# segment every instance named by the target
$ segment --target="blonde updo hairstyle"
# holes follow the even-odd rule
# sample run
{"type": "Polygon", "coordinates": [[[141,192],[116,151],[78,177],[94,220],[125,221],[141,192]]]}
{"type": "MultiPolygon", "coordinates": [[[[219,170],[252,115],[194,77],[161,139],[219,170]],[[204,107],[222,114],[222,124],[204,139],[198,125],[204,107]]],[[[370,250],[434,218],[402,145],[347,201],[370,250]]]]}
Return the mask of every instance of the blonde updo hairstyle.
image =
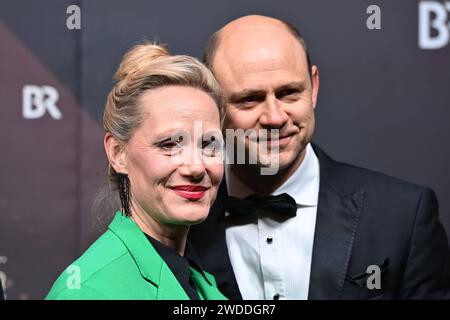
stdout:
{"type": "MultiPolygon", "coordinates": [[[[111,135],[124,146],[130,141],[135,131],[143,121],[143,110],[140,99],[141,95],[146,91],[164,86],[173,85],[187,86],[200,89],[212,97],[218,107],[221,125],[224,117],[224,104],[219,85],[208,68],[196,59],[185,55],[170,55],[164,46],[145,42],[131,48],[124,56],[114,76],[115,84],[108,96],[103,116],[103,126],[105,131],[111,135]]],[[[110,163],[108,169],[108,178],[113,189],[121,189],[121,175],[116,172],[110,163]]],[[[125,202],[120,194],[123,207],[125,202]]]]}

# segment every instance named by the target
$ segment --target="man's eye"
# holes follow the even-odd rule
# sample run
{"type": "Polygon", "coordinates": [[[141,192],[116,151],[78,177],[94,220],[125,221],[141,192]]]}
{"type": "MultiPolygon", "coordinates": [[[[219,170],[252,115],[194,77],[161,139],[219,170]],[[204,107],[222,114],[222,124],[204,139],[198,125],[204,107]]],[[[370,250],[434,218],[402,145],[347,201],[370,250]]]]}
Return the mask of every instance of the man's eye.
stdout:
{"type": "Polygon", "coordinates": [[[298,89],[286,89],[281,91],[276,94],[277,99],[282,100],[289,102],[291,101],[295,101],[299,99],[299,93],[300,93],[298,89]]]}
{"type": "Polygon", "coordinates": [[[299,92],[297,91],[299,90],[293,89],[287,89],[285,90],[284,90],[278,93],[277,96],[280,98],[288,96],[291,96],[299,92]]]}
{"type": "Polygon", "coordinates": [[[256,104],[262,100],[261,97],[260,97],[256,95],[250,95],[252,96],[248,96],[241,98],[237,101],[237,105],[239,105],[243,107],[255,105],[256,104]]]}
{"type": "Polygon", "coordinates": [[[257,96],[247,96],[249,97],[245,97],[241,100],[243,100],[243,102],[256,102],[257,100],[257,96]]]}

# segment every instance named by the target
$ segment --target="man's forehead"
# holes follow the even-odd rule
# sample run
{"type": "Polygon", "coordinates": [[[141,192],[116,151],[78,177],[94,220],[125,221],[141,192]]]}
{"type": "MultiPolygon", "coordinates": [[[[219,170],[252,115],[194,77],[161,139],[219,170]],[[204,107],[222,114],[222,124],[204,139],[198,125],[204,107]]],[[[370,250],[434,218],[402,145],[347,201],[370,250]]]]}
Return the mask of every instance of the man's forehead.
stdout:
{"type": "Polygon", "coordinates": [[[237,46],[244,48],[249,49],[267,44],[268,45],[276,39],[284,40],[286,42],[295,42],[297,41],[293,35],[289,31],[286,26],[282,25],[281,23],[273,24],[265,24],[262,23],[254,25],[242,24],[236,26],[224,27],[220,32],[220,41],[217,49],[225,51],[233,50],[237,46]]]}
{"type": "Polygon", "coordinates": [[[238,32],[245,32],[253,30],[269,29],[273,28],[278,29],[287,29],[285,25],[279,20],[274,18],[256,15],[251,15],[236,19],[232,21],[226,25],[221,29],[221,34],[224,36],[238,32]]]}
{"type": "Polygon", "coordinates": [[[261,46],[251,51],[242,51],[235,54],[230,52],[224,56],[224,63],[228,64],[228,66],[235,74],[246,73],[267,72],[283,70],[298,69],[301,67],[302,53],[300,50],[293,50],[285,49],[282,47],[261,46]]]}
{"type": "Polygon", "coordinates": [[[299,60],[306,60],[306,56],[303,48],[296,38],[285,29],[277,26],[275,31],[270,25],[271,31],[267,31],[260,30],[256,27],[248,29],[245,31],[234,33],[225,33],[221,39],[214,58],[214,65],[219,67],[224,64],[234,72],[238,72],[244,67],[248,68],[252,67],[257,68],[274,68],[277,64],[284,63],[295,63],[299,60]]]}
{"type": "Polygon", "coordinates": [[[264,77],[276,76],[281,73],[287,74],[292,73],[296,74],[300,73],[307,72],[307,64],[306,57],[300,45],[293,43],[297,47],[290,45],[276,44],[272,42],[264,45],[257,44],[249,46],[243,45],[242,49],[236,48],[238,50],[228,50],[218,51],[215,59],[214,68],[214,72],[218,78],[219,82],[225,81],[225,78],[230,81],[235,81],[240,80],[244,77],[248,79],[261,76],[264,77]]]}

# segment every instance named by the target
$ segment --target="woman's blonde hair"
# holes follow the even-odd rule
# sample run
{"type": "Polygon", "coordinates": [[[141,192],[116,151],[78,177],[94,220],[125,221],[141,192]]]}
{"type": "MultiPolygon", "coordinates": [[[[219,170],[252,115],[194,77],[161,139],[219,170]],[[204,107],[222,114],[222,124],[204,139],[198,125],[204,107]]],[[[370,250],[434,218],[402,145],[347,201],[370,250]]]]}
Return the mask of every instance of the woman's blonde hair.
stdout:
{"type": "MultiPolygon", "coordinates": [[[[143,121],[143,109],[140,102],[140,97],[145,91],[168,85],[179,85],[197,88],[209,94],[216,103],[219,111],[221,123],[224,117],[224,104],[219,85],[208,68],[196,59],[185,55],[170,55],[164,46],[146,42],[134,46],[125,54],[113,78],[116,82],[108,96],[103,117],[103,125],[106,132],[111,134],[115,139],[125,145],[129,142],[135,131],[143,121]]],[[[117,188],[119,181],[118,175],[109,163],[108,177],[113,186],[117,188]]]]}

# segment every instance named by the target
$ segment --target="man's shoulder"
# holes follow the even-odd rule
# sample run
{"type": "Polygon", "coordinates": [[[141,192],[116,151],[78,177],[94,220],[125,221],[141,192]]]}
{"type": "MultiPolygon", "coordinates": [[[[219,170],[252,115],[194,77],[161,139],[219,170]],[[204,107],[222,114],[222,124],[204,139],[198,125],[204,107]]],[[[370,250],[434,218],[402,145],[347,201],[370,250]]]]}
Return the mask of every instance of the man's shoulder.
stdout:
{"type": "Polygon", "coordinates": [[[325,183],[329,183],[345,189],[357,188],[380,193],[391,194],[389,195],[408,194],[417,196],[427,192],[433,192],[430,188],[380,172],[352,164],[335,160],[330,157],[321,149],[314,145],[314,149],[320,163],[321,177],[325,183]]]}
{"type": "Polygon", "coordinates": [[[337,162],[337,166],[341,166],[341,173],[345,173],[349,179],[354,179],[368,186],[369,185],[373,186],[378,185],[391,188],[397,188],[402,189],[406,191],[417,192],[423,192],[427,187],[419,185],[418,184],[377,171],[348,163],[342,162],[337,162]]]}

